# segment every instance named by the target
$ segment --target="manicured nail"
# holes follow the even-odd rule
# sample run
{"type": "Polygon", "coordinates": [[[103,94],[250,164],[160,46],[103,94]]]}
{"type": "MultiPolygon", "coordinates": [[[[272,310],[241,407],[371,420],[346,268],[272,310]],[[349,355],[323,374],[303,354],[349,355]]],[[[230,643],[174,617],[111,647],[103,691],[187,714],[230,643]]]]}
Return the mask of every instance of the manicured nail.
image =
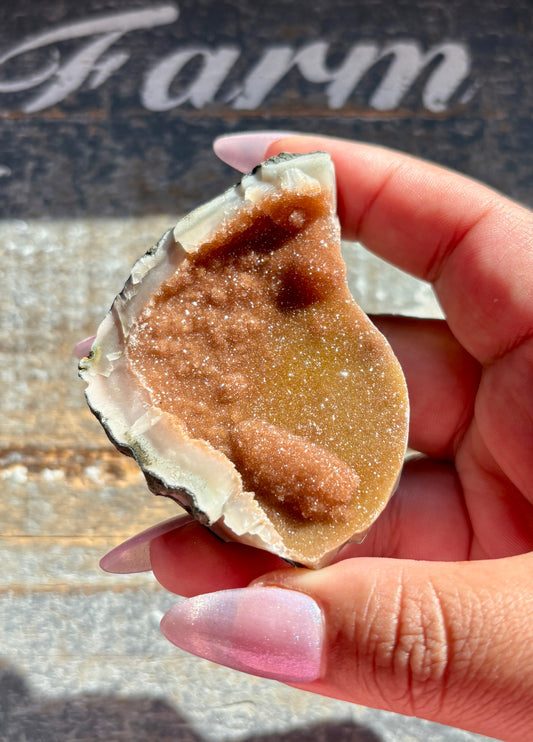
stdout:
{"type": "Polygon", "coordinates": [[[166,638],[183,650],[211,661],[247,673],[284,682],[303,683],[310,682],[320,677],[324,634],[324,619],[318,604],[308,595],[291,590],[273,587],[250,587],[199,595],[177,604],[166,613],[161,622],[161,629],[166,638]]]}
{"type": "Polygon", "coordinates": [[[247,173],[264,160],[267,149],[271,143],[289,136],[293,136],[295,132],[281,131],[262,131],[258,132],[239,133],[218,137],[213,144],[213,149],[218,158],[227,164],[242,172],[247,173]]]}
{"type": "Polygon", "coordinates": [[[191,516],[185,515],[170,519],[146,530],[134,536],[116,547],[106,554],[100,561],[100,568],[107,572],[117,574],[127,574],[147,571],[151,570],[150,553],[150,542],[157,537],[180,528],[194,520],[191,516]]]}
{"type": "Polygon", "coordinates": [[[81,360],[83,358],[89,355],[91,348],[96,336],[93,335],[83,339],[76,344],[73,349],[73,352],[76,357],[81,360]]]}

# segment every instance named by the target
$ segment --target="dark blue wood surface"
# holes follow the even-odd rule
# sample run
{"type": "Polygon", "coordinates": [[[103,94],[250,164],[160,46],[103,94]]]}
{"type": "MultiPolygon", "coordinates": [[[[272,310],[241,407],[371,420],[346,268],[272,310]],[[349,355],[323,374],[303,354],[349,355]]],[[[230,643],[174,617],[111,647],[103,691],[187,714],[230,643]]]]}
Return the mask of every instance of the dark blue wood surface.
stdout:
{"type": "Polygon", "coordinates": [[[447,0],[420,2],[380,0],[324,0],[258,3],[247,0],[86,0],[18,0],[0,8],[0,215],[6,217],[120,215],[184,211],[233,182],[234,176],[210,155],[210,142],[217,134],[245,129],[280,128],[345,136],[395,147],[434,160],[474,176],[527,203],[533,204],[533,126],[532,119],[533,3],[527,0],[514,2],[447,0]]]}

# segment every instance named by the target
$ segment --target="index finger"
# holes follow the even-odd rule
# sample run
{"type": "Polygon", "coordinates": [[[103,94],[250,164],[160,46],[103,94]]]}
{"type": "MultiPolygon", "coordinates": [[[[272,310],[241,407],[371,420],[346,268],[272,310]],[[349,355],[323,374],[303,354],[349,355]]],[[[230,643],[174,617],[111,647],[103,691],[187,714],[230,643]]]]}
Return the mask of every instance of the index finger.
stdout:
{"type": "Polygon", "coordinates": [[[271,156],[282,151],[299,152],[326,150],[331,154],[336,170],[338,186],[338,209],[345,238],[359,240],[375,253],[404,270],[433,284],[452,332],[469,352],[482,363],[488,363],[502,356],[533,334],[533,223],[533,215],[526,209],[485,186],[458,174],[401,153],[373,146],[324,137],[290,136],[271,144],[266,154],[271,156]]]}

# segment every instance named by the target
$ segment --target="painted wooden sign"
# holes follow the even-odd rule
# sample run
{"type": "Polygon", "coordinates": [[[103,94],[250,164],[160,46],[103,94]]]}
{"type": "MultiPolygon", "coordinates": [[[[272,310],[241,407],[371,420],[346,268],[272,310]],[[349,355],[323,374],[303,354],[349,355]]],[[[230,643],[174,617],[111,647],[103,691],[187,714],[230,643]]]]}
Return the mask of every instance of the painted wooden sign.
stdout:
{"type": "Polygon", "coordinates": [[[533,133],[530,76],[533,34],[530,3],[524,0],[503,5],[495,2],[389,3],[384,0],[292,2],[277,0],[259,6],[249,0],[168,0],[164,1],[114,0],[84,2],[19,0],[16,13],[4,7],[0,27],[0,211],[6,216],[117,214],[184,210],[218,190],[227,173],[207,156],[211,139],[222,132],[270,128],[322,132],[395,146],[470,173],[525,201],[533,202],[533,133]]]}

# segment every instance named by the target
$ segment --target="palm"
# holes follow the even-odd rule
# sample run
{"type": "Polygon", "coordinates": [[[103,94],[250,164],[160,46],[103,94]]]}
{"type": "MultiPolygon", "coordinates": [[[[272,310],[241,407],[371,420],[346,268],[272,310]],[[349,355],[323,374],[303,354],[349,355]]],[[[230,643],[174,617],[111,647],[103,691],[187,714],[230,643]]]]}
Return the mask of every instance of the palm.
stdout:
{"type": "Polygon", "coordinates": [[[524,343],[483,371],[476,400],[476,412],[466,436],[457,453],[456,462],[464,493],[465,504],[469,512],[473,533],[470,557],[475,558],[508,556],[533,550],[533,489],[531,477],[531,442],[528,438],[527,429],[531,422],[527,408],[531,403],[530,380],[533,369],[531,344],[524,343]]]}

